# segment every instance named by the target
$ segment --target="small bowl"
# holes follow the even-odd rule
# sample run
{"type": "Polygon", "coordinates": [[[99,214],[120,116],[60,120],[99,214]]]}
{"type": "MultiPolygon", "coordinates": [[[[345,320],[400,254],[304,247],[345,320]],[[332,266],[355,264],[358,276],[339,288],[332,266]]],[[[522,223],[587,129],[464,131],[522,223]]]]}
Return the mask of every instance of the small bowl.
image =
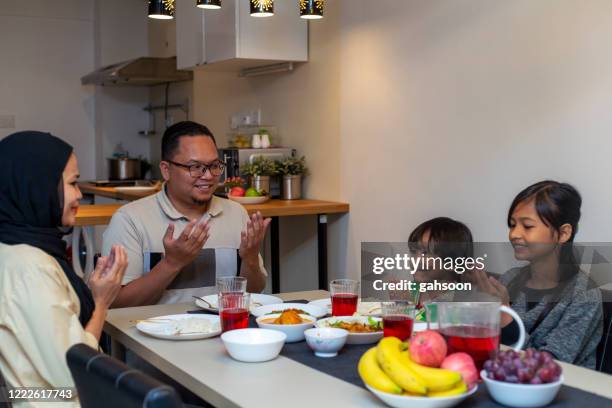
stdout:
{"type": "Polygon", "coordinates": [[[226,349],[232,358],[244,362],[263,362],[276,358],[280,352],[285,342],[287,335],[281,332],[274,330],[251,328],[239,329],[226,332],[221,335],[221,339],[226,349]]]}
{"type": "Polygon", "coordinates": [[[345,344],[348,336],[348,331],[336,328],[312,328],[305,331],[304,333],[308,346],[314,351],[316,356],[326,358],[337,356],[338,352],[345,344]]]}
{"type": "Polygon", "coordinates": [[[563,375],[560,376],[559,380],[553,383],[540,384],[536,385],[532,384],[521,384],[504,382],[488,378],[485,370],[482,370],[480,375],[486,385],[488,391],[492,398],[501,404],[513,407],[526,408],[530,408],[541,407],[547,405],[554,400],[563,382],[563,375]]]}
{"type": "Polygon", "coordinates": [[[304,331],[309,328],[313,327],[316,321],[314,317],[304,314],[299,315],[302,319],[307,320],[307,322],[296,324],[292,324],[286,325],[270,323],[265,323],[264,320],[275,319],[281,315],[280,313],[278,314],[271,314],[258,317],[256,321],[259,327],[265,329],[276,330],[285,333],[287,337],[285,342],[289,343],[298,342],[304,340],[304,331]]]}
{"type": "Polygon", "coordinates": [[[366,384],[366,387],[387,405],[396,408],[447,408],[455,406],[459,404],[464,400],[477,391],[477,386],[462,394],[445,397],[431,397],[421,396],[399,395],[383,392],[373,388],[366,384]]]}
{"type": "MultiPolygon", "coordinates": [[[[329,327],[331,323],[339,321],[350,323],[356,322],[358,323],[367,324],[370,318],[376,321],[382,321],[382,318],[378,317],[352,316],[334,316],[322,319],[321,319],[316,322],[316,327],[324,328],[329,327]]],[[[384,333],[382,330],[377,332],[363,333],[355,333],[349,332],[346,344],[351,345],[360,345],[377,343],[383,337],[384,333]]]]}

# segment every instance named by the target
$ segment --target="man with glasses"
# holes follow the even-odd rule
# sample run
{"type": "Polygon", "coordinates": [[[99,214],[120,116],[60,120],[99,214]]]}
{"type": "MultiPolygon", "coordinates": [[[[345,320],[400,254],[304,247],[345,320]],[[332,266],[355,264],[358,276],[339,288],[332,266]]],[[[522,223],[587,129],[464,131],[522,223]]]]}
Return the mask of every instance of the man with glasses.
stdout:
{"type": "Polygon", "coordinates": [[[215,293],[215,277],[240,275],[247,278],[247,291],[260,292],[265,286],[266,273],[259,250],[271,219],[263,219],[260,213],[249,216],[240,204],[213,195],[226,165],[219,159],[215,139],[207,127],[194,122],[178,122],[167,129],[162,137],[162,158],[160,169],[165,182],[161,192],[125,205],[116,212],[104,234],[102,255],[107,255],[114,244],[122,244],[127,251],[129,264],[124,277],[123,286],[113,306],[122,307],[164,303],[191,302],[193,297],[215,293]]]}

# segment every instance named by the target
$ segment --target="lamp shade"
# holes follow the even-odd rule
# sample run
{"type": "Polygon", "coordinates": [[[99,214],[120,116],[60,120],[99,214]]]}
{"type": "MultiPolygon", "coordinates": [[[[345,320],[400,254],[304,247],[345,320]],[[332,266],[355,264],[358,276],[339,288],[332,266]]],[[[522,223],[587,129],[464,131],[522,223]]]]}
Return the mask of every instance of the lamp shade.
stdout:
{"type": "Polygon", "coordinates": [[[174,0],[149,0],[148,7],[148,17],[155,19],[172,19],[174,16],[174,0]]]}
{"type": "Polygon", "coordinates": [[[323,18],[324,4],[325,0],[299,0],[300,12],[300,17],[304,19],[319,19],[323,18]]]}
{"type": "Polygon", "coordinates": [[[205,9],[220,9],[221,7],[221,0],[197,0],[196,5],[197,7],[205,9]]]}
{"type": "Polygon", "coordinates": [[[256,17],[268,17],[274,15],[274,0],[250,0],[250,12],[251,16],[256,17]]]}

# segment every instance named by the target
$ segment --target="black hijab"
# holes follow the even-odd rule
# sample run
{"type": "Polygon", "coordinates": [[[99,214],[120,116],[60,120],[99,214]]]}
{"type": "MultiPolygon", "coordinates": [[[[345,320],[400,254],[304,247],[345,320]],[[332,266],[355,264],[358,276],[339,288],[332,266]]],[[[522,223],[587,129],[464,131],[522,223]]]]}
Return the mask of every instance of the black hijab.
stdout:
{"type": "Polygon", "coordinates": [[[94,311],[94,303],[90,290],[84,282],[74,271],[67,257],[66,250],[66,243],[62,238],[65,233],[62,229],[63,197],[63,184],[62,173],[73,150],[70,145],[51,134],[33,131],[26,131],[13,134],[0,141],[0,242],[11,245],[26,244],[39,248],[57,260],[80,300],[80,314],[79,319],[84,328],[94,311]]]}

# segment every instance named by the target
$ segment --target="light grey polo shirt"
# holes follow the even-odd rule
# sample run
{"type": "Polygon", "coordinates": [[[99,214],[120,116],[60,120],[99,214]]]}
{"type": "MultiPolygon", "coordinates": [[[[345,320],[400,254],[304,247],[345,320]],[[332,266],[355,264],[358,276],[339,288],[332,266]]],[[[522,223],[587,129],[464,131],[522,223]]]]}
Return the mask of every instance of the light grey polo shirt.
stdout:
{"type": "MultiPolygon", "coordinates": [[[[248,216],[244,207],[238,203],[213,195],[208,211],[210,228],[209,237],[200,253],[192,263],[181,270],[177,276],[169,285],[158,303],[170,303],[193,302],[192,295],[201,296],[215,293],[216,276],[238,276],[240,263],[238,254],[241,238],[241,231],[245,230],[248,216]]],[[[132,202],[121,207],[116,211],[103,235],[103,245],[102,254],[107,257],[113,244],[123,245],[126,250],[129,263],[123,281],[123,285],[143,276],[151,270],[164,256],[163,237],[170,222],[175,224],[174,238],[178,237],[189,222],[188,218],[179,212],[172,204],[163,188],[159,193],[132,202]]],[[[266,274],[263,264],[263,260],[260,254],[259,259],[261,272],[266,274]]]]}

